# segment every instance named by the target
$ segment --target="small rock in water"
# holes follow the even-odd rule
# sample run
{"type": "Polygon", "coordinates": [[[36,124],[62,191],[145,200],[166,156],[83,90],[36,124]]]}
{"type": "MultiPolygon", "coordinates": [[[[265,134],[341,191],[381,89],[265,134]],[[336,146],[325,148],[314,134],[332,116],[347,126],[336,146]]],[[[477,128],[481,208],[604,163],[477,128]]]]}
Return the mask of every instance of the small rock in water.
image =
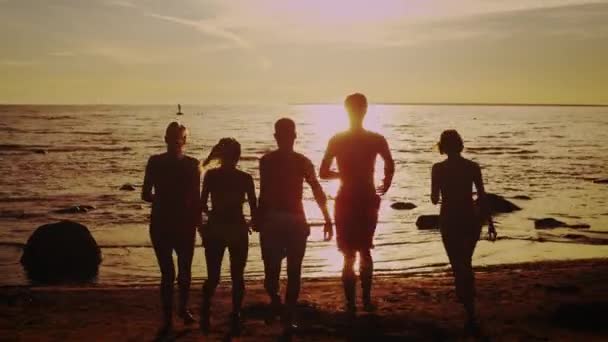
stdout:
{"type": "Polygon", "coordinates": [[[82,205],[80,206],[74,206],[66,208],[56,210],[52,211],[55,213],[64,214],[83,213],[86,213],[92,210],[97,209],[93,206],[89,205],[82,205]]]}
{"type": "Polygon", "coordinates": [[[136,189],[136,188],[133,184],[127,183],[125,184],[123,184],[120,188],[120,190],[127,191],[135,191],[136,189]]]}
{"type": "Polygon", "coordinates": [[[515,211],[521,210],[521,208],[511,202],[507,200],[503,197],[492,193],[487,193],[486,196],[492,213],[509,213],[515,211]]]}
{"type": "Polygon", "coordinates": [[[557,220],[553,218],[545,218],[541,219],[535,220],[535,229],[550,229],[562,227],[574,229],[589,229],[591,225],[585,223],[575,224],[568,224],[564,222],[557,220]]]}
{"type": "Polygon", "coordinates": [[[591,226],[588,224],[584,224],[584,223],[582,224],[578,224],[568,225],[568,228],[577,229],[589,229],[591,226]]]}
{"type": "Polygon", "coordinates": [[[408,202],[396,202],[391,204],[391,208],[395,209],[396,210],[409,210],[413,209],[417,207],[415,204],[408,202]]]}
{"type": "Polygon", "coordinates": [[[535,220],[535,228],[538,229],[549,229],[561,227],[567,227],[568,225],[564,222],[557,220],[553,218],[542,218],[544,219],[539,219],[535,220]]]}
{"type": "Polygon", "coordinates": [[[604,178],[606,179],[597,179],[593,181],[594,183],[599,184],[608,184],[608,178],[604,178]]]}
{"type": "Polygon", "coordinates": [[[517,195],[512,197],[515,199],[524,200],[531,200],[531,197],[524,195],[517,195]]]}
{"type": "Polygon", "coordinates": [[[439,229],[439,215],[422,215],[417,218],[416,224],[417,228],[422,230],[427,229],[439,229]]]}

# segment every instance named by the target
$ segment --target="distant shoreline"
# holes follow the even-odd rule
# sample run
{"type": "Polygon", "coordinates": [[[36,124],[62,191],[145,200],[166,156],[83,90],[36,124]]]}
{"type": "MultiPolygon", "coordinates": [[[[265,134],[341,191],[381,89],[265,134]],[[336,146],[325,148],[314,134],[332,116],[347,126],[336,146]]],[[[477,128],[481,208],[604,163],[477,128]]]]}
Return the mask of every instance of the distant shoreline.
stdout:
{"type": "MultiPolygon", "coordinates": [[[[524,103],[469,103],[447,102],[443,103],[441,102],[437,103],[429,102],[378,102],[371,104],[384,105],[407,106],[485,106],[506,107],[510,106],[519,107],[608,107],[608,104],[553,104],[531,103],[530,104],[524,103]]],[[[327,102],[325,103],[304,102],[300,103],[291,103],[288,105],[320,105],[339,104],[337,103],[327,102]]]]}
{"type": "MultiPolygon", "coordinates": [[[[608,107],[608,104],[572,104],[566,103],[562,104],[558,103],[554,104],[550,103],[501,103],[447,102],[373,102],[370,104],[378,105],[401,106],[452,106],[507,107],[608,107]]],[[[116,106],[174,106],[174,104],[97,104],[31,104],[9,103],[0,103],[0,107],[16,107],[20,106],[43,107],[71,107],[116,106]]],[[[279,105],[298,106],[321,105],[341,105],[341,102],[296,102],[292,103],[265,103],[249,104],[245,103],[241,104],[184,104],[184,106],[225,106],[229,105],[238,106],[268,106],[279,105]]]]}

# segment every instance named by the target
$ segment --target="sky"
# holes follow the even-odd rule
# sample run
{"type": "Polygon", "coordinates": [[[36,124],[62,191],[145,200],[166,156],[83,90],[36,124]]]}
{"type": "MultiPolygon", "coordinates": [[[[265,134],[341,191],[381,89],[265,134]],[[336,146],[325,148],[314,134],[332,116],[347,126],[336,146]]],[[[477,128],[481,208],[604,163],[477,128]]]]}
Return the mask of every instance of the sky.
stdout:
{"type": "Polygon", "coordinates": [[[608,1],[562,0],[367,0],[174,0],[0,0],[0,103],[43,104],[222,104],[328,102],[341,101],[347,93],[364,92],[372,102],[608,104],[608,1]]]}

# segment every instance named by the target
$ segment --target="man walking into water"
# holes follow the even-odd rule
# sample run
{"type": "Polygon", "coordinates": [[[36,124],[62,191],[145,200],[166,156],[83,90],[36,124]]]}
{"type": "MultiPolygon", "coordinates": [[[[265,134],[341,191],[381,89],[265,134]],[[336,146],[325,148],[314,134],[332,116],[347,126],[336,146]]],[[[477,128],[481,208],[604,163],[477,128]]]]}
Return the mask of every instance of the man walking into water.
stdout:
{"type": "Polygon", "coordinates": [[[166,153],[150,156],[146,168],[142,192],[142,200],[152,203],[150,227],[150,235],[161,273],[161,284],[160,288],[163,317],[163,324],[158,335],[167,335],[172,329],[173,293],[175,274],[173,259],[173,250],[177,255],[179,296],[178,309],[178,314],[183,320],[185,324],[192,324],[194,320],[187,307],[191,278],[191,265],[193,256],[196,226],[199,221],[201,213],[200,200],[200,170],[198,160],[185,155],[185,146],[187,138],[187,128],[177,122],[172,122],[167,127],[165,137],[167,149],[166,153]]]}
{"type": "Polygon", "coordinates": [[[330,139],[320,168],[320,178],[325,179],[340,179],[341,183],[335,202],[335,216],[337,244],[344,257],[342,276],[345,295],[347,312],[353,316],[356,312],[356,278],[354,267],[357,251],[360,258],[359,276],[361,280],[362,297],[365,312],[375,310],[371,297],[373,270],[373,261],[370,251],[373,247],[373,238],[377,222],[380,200],[379,196],[387,192],[391,184],[394,172],[394,162],[385,138],[381,135],[364,129],[363,122],[367,109],[367,100],[364,95],[357,93],[348,96],[344,102],[350,121],[350,129],[336,135],[330,139]],[[384,183],[376,190],[374,183],[374,166],[378,154],[384,161],[384,183]],[[337,162],[338,172],[329,170],[334,158],[337,162]]]}
{"type": "Polygon", "coordinates": [[[324,237],[327,241],[333,237],[333,229],[326,203],[326,197],[318,181],[312,162],[305,156],[294,151],[294,144],[296,137],[295,123],[291,119],[281,118],[275,124],[275,138],[279,149],[264,155],[260,160],[260,191],[257,226],[260,232],[260,239],[265,271],[265,289],[270,297],[272,310],[274,316],[282,306],[279,294],[279,278],[282,260],[285,256],[287,260],[287,278],[286,305],[281,317],[286,334],[294,327],[292,321],[300,290],[301,268],[310,229],[307,223],[302,200],[304,180],[310,185],[316,201],[325,218],[324,237]]]}

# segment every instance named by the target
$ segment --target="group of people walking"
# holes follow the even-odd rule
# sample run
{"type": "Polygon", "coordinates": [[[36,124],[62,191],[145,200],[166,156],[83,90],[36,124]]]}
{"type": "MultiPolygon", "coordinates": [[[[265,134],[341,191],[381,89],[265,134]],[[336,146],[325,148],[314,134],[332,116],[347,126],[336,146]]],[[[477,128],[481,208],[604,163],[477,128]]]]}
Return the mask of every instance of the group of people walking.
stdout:
{"type": "MultiPolygon", "coordinates": [[[[308,183],[324,218],[324,239],[329,242],[334,236],[334,221],[337,244],[344,258],[342,276],[345,298],[345,311],[351,317],[356,315],[357,279],[354,268],[357,252],[359,256],[359,274],[363,311],[376,310],[372,297],[373,262],[371,252],[381,196],[389,190],[396,169],[386,138],[363,128],[363,120],[367,111],[367,100],[364,95],[357,93],[346,97],[345,107],[350,119],[350,129],[330,138],[318,173],[321,179],[339,179],[341,184],[336,198],[333,223],[327,207],[327,198],[319,182],[312,162],[304,155],[295,151],[296,126],[293,120],[284,117],[276,122],[274,135],[278,148],[259,159],[259,201],[256,195],[253,176],[236,168],[242,151],[240,144],[234,138],[223,138],[214,147],[202,164],[206,166],[215,159],[221,165],[206,172],[201,186],[201,168],[198,160],[184,154],[188,133],[186,128],[175,121],[168,125],[165,136],[167,152],[150,157],[146,169],[141,199],[152,203],[150,235],[162,276],[160,289],[163,317],[162,334],[172,329],[174,283],[176,278],[173,260],[173,251],[177,254],[178,315],[187,325],[196,322],[188,307],[192,261],[196,231],[199,226],[203,243],[208,274],[204,284],[199,322],[201,331],[209,333],[212,298],[220,279],[221,264],[226,248],[229,253],[232,293],[231,334],[239,335],[241,328],[241,311],[245,290],[244,274],[251,230],[259,232],[264,271],[264,286],[270,301],[269,318],[279,317],[286,333],[294,329],[294,314],[300,290],[302,263],[310,230],[306,218],[302,200],[304,182],[308,183]],[[279,295],[279,278],[283,259],[287,259],[287,286],[284,302],[279,295]],[[384,180],[377,189],[374,183],[374,166],[378,155],[384,160],[384,180]],[[251,220],[247,222],[242,211],[245,201],[249,205],[251,220]],[[338,171],[331,168],[335,158],[338,171]],[[201,221],[203,212],[208,218],[206,222],[201,221]]],[[[463,148],[462,140],[456,131],[448,130],[441,135],[439,150],[449,158],[432,166],[431,200],[435,205],[441,197],[441,234],[454,273],[457,293],[467,312],[468,325],[475,326],[474,293],[474,277],[471,265],[472,254],[481,231],[481,225],[473,201],[472,187],[474,183],[480,203],[484,203],[485,194],[479,165],[459,155],[463,148]]]]}

